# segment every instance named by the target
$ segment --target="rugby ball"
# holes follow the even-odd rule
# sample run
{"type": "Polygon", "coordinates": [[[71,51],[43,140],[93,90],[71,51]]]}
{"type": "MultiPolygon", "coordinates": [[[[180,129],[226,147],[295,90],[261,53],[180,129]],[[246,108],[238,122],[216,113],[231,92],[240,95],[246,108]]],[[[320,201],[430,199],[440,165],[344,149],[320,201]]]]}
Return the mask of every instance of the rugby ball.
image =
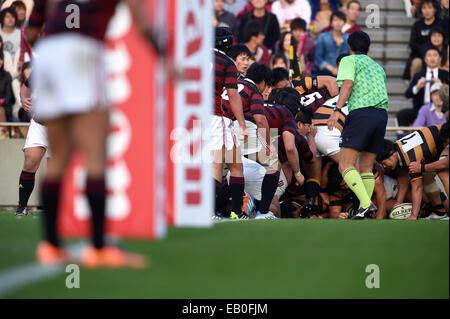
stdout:
{"type": "Polygon", "coordinates": [[[391,211],[390,210],[389,217],[391,219],[402,220],[407,218],[411,215],[412,211],[412,204],[410,203],[403,203],[396,206],[395,205],[391,211]]]}

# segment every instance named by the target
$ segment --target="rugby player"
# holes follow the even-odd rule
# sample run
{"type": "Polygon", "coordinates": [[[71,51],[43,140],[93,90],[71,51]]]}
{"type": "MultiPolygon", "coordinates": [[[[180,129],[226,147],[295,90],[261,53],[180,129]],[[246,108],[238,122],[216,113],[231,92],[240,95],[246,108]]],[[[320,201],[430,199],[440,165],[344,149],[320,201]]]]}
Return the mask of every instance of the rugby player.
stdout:
{"type": "Polygon", "coordinates": [[[235,44],[228,50],[227,55],[235,62],[237,70],[239,75],[239,79],[244,79],[248,69],[250,65],[250,59],[251,55],[250,51],[246,45],[242,44],[235,44]]]}
{"type": "MultiPolygon", "coordinates": [[[[24,162],[23,169],[20,175],[19,182],[19,205],[15,214],[17,216],[24,216],[29,214],[27,207],[28,201],[34,188],[35,182],[35,175],[39,167],[41,160],[45,155],[48,159],[50,156],[48,148],[47,130],[45,126],[39,123],[32,117],[26,139],[23,149],[24,155],[24,162]]],[[[32,112],[32,102],[30,86],[30,80],[28,77],[21,87],[20,96],[25,112],[32,112]]]]}
{"type": "Polygon", "coordinates": [[[232,42],[232,34],[230,29],[225,27],[216,27],[215,32],[216,37],[214,50],[215,64],[214,68],[215,74],[215,108],[209,128],[210,136],[210,144],[209,149],[212,151],[214,160],[214,174],[216,193],[216,209],[223,205],[227,199],[226,195],[228,186],[222,182],[223,176],[223,165],[225,162],[231,173],[229,184],[232,200],[232,210],[230,214],[231,219],[247,218],[242,212],[244,186],[244,181],[239,141],[233,130],[233,117],[239,123],[240,133],[246,143],[248,135],[243,112],[241,99],[238,90],[237,80],[238,76],[235,64],[231,58],[224,53],[230,49],[232,42]],[[227,95],[231,112],[226,112],[222,107],[222,97],[225,89],[227,95]]]}
{"type": "MultiPolygon", "coordinates": [[[[396,171],[398,175],[398,192],[396,202],[394,206],[403,203],[408,187],[408,178],[411,185],[412,201],[413,206],[411,216],[407,218],[414,221],[418,218],[422,200],[422,190],[429,195],[433,208],[433,212],[441,219],[446,218],[445,209],[440,198],[438,189],[435,182],[433,173],[428,173],[424,170],[427,165],[436,161],[441,154],[445,155],[444,149],[448,144],[448,122],[443,125],[432,126],[423,128],[407,135],[395,143],[386,140],[384,146],[385,150],[379,157],[384,168],[396,171]],[[415,164],[408,168],[412,162],[420,163],[421,167],[420,171],[416,169],[415,164]]],[[[444,165],[438,175],[444,185],[447,193],[448,190],[448,163],[446,169],[444,165]]],[[[442,162],[433,164],[428,170],[434,169],[445,161],[445,158],[441,158],[442,162]]]]}
{"type": "MultiPolygon", "coordinates": [[[[106,191],[105,178],[106,152],[106,140],[109,129],[109,110],[106,96],[104,62],[104,44],[106,29],[119,1],[87,0],[77,2],[82,22],[78,28],[67,28],[66,22],[67,16],[66,8],[73,1],[65,0],[58,1],[36,0],[26,31],[26,39],[33,47],[45,22],[46,37],[39,40],[36,46],[36,57],[31,85],[35,86],[37,95],[34,105],[35,117],[46,124],[52,156],[42,187],[42,201],[44,208],[44,240],[38,246],[36,254],[38,261],[45,265],[67,262],[69,256],[60,243],[56,225],[62,179],[74,149],[78,149],[84,154],[87,173],[86,192],[92,215],[92,246],[88,246],[82,253],[81,264],[90,268],[117,267],[145,268],[149,264],[145,256],[129,253],[117,247],[105,244],[104,231],[106,191]]],[[[161,37],[162,33],[151,29],[146,6],[139,0],[126,0],[132,16],[143,36],[156,51],[161,58],[165,56],[164,42],[161,37]]],[[[169,60],[162,59],[162,63],[173,77],[176,73],[175,69],[169,60]]]]}

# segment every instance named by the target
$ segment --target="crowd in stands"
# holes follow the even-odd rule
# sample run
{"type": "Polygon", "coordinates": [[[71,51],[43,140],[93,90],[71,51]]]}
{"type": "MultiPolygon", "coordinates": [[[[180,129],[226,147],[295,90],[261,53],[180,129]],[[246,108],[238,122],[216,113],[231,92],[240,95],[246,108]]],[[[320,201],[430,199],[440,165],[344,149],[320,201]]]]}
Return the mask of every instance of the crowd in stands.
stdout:
{"type": "MultiPolygon", "coordinates": [[[[6,1],[1,1],[0,22],[1,26],[0,31],[0,122],[10,122],[29,121],[26,112],[21,108],[20,93],[21,82],[24,78],[24,72],[32,56],[31,50],[25,39],[25,24],[32,10],[34,4],[32,0],[18,0],[12,1],[8,0],[6,1]]],[[[6,128],[0,128],[0,139],[7,136],[6,128]]]]}

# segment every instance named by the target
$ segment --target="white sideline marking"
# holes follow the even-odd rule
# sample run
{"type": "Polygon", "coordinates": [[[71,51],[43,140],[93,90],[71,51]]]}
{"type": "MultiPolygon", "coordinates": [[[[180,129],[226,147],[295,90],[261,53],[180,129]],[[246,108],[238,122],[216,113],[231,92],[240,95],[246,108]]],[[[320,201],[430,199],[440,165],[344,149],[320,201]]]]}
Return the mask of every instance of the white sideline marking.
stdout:
{"type": "MultiPolygon", "coordinates": [[[[0,272],[0,298],[13,293],[25,287],[34,283],[50,279],[56,277],[65,271],[65,265],[43,266],[36,262],[31,262],[31,263],[20,265],[0,272]]],[[[70,255],[77,261],[81,255],[82,248],[85,244],[79,243],[67,247],[70,255]]],[[[63,286],[65,283],[61,283],[63,286]]]]}

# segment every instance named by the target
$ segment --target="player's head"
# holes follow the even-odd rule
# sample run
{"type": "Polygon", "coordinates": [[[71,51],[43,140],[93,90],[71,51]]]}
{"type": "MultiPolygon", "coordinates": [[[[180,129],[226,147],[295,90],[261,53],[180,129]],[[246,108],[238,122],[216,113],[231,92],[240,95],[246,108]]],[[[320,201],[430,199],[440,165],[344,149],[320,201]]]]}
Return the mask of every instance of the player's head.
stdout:
{"type": "Polygon", "coordinates": [[[258,45],[262,45],[265,37],[264,35],[264,31],[262,26],[259,22],[255,20],[252,20],[246,23],[244,30],[244,43],[249,43],[247,42],[255,41],[258,45]]]}
{"type": "Polygon", "coordinates": [[[10,7],[3,9],[0,13],[0,21],[2,28],[7,27],[15,27],[17,20],[17,15],[16,10],[10,7]]]}
{"type": "Polygon", "coordinates": [[[231,48],[233,39],[232,32],[230,28],[226,27],[216,27],[215,30],[215,48],[226,53],[231,48]]]}
{"type": "Polygon", "coordinates": [[[342,59],[343,58],[351,54],[347,53],[343,53],[339,55],[336,59],[336,68],[339,68],[340,63],[342,59]]]}
{"type": "Polygon", "coordinates": [[[232,45],[227,54],[236,64],[237,69],[239,73],[246,74],[248,68],[250,64],[250,61],[251,53],[247,46],[243,44],[234,44],[236,45],[232,45]]]}
{"type": "Polygon", "coordinates": [[[292,85],[289,78],[289,74],[288,70],[284,68],[278,67],[279,68],[274,68],[272,71],[271,84],[272,85],[274,89],[279,89],[288,87],[292,87],[292,85]]]}
{"type": "Polygon", "coordinates": [[[288,60],[285,55],[285,54],[278,52],[274,54],[271,59],[271,67],[272,69],[279,68],[283,68],[287,70],[288,70],[288,60]]]}
{"type": "Polygon", "coordinates": [[[441,64],[442,54],[438,48],[434,46],[430,45],[425,47],[423,51],[423,55],[425,63],[429,68],[433,69],[437,67],[441,64]]]}
{"type": "Polygon", "coordinates": [[[397,153],[395,147],[395,143],[387,139],[384,140],[384,145],[383,152],[378,154],[377,155],[376,160],[377,162],[382,164],[385,169],[387,169],[394,170],[396,167],[398,162],[398,158],[397,153]]]}
{"type": "Polygon", "coordinates": [[[301,98],[300,94],[293,88],[289,87],[288,88],[284,88],[277,90],[273,97],[273,103],[276,104],[282,105],[289,109],[293,116],[294,116],[300,111],[302,104],[301,106],[300,100],[301,102],[301,98]]]}
{"type": "Polygon", "coordinates": [[[247,71],[246,78],[247,78],[253,81],[256,85],[261,93],[265,90],[266,85],[270,82],[271,74],[271,72],[269,68],[264,64],[257,63],[253,63],[249,68],[247,71]]]}
{"type": "Polygon", "coordinates": [[[371,42],[369,35],[363,31],[357,31],[350,34],[350,35],[348,39],[348,44],[349,48],[352,53],[360,53],[367,54],[369,51],[369,49],[371,42]]]}
{"type": "Polygon", "coordinates": [[[311,127],[313,114],[312,110],[308,107],[302,107],[296,115],[295,118],[297,131],[300,135],[305,136],[309,134],[311,127]]]}

